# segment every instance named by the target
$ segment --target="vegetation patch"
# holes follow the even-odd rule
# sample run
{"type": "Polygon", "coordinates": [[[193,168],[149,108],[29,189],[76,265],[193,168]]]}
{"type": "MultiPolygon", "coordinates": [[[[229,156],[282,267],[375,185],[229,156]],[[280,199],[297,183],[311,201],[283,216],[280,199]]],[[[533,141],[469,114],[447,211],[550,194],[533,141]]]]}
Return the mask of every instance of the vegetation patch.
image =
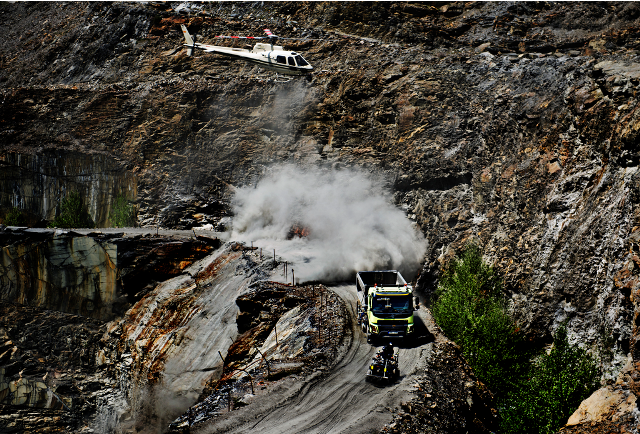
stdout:
{"type": "Polygon", "coordinates": [[[60,213],[49,225],[49,227],[66,228],[93,228],[95,225],[91,217],[85,207],[82,199],[79,193],[74,191],[67,198],[63,200],[60,206],[60,213]]]}
{"type": "Polygon", "coordinates": [[[113,227],[131,227],[135,225],[136,219],[135,209],[132,204],[123,194],[114,199],[109,218],[113,227]]]}
{"type": "Polygon", "coordinates": [[[567,338],[566,326],[564,324],[559,327],[554,336],[554,344],[549,354],[544,352],[535,359],[528,372],[526,380],[518,383],[501,401],[500,409],[503,431],[507,433],[521,433],[526,426],[528,432],[543,433],[554,433],[566,422],[568,418],[591,393],[597,389],[601,374],[594,359],[579,347],[570,345],[567,338]]]}
{"type": "Polygon", "coordinates": [[[15,207],[6,212],[4,219],[4,224],[8,226],[23,226],[27,224],[26,218],[23,212],[19,208],[15,207]]]}
{"type": "Polygon", "coordinates": [[[493,268],[482,261],[481,249],[472,243],[445,269],[432,304],[432,314],[446,335],[460,345],[462,353],[478,377],[483,382],[495,393],[501,418],[501,433],[548,433],[557,431],[583,400],[596,389],[600,375],[596,361],[581,348],[568,344],[566,326],[562,326],[555,332],[553,348],[548,354],[540,349],[533,349],[506,310],[502,289],[502,281],[493,268]]]}

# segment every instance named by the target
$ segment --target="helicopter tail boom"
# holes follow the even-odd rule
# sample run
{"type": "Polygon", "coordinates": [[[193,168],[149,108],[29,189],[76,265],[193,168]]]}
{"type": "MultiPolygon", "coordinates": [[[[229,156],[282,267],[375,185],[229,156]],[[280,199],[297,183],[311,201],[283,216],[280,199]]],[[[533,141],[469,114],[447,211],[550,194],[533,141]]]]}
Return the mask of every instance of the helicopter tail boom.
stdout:
{"type": "Polygon", "coordinates": [[[191,56],[195,47],[195,43],[193,39],[189,33],[185,25],[181,24],[182,31],[184,35],[186,41],[187,49],[187,56],[191,56]]]}

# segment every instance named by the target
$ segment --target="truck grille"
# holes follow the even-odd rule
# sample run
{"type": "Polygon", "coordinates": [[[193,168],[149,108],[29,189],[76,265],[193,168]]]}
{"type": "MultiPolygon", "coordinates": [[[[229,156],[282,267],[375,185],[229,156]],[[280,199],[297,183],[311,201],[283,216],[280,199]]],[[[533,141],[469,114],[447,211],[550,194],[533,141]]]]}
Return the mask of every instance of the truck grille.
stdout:
{"type": "Polygon", "coordinates": [[[378,325],[380,326],[391,325],[407,325],[407,320],[405,319],[401,319],[403,320],[388,320],[378,321],[378,325]]]}
{"type": "MultiPolygon", "coordinates": [[[[387,322],[379,323],[378,326],[379,333],[381,336],[398,337],[403,337],[406,332],[406,322],[398,324],[387,324],[387,322]]],[[[398,322],[400,321],[395,321],[398,322]]]]}

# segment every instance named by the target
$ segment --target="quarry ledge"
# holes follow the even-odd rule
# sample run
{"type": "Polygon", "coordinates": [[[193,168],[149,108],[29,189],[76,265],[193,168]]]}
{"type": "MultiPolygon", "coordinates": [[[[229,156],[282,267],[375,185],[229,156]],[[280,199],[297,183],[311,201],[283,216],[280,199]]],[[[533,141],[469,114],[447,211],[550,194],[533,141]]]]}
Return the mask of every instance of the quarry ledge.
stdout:
{"type": "Polygon", "coordinates": [[[139,228],[77,229],[70,230],[11,227],[0,227],[0,274],[4,276],[0,288],[0,300],[73,314],[108,321],[123,315],[128,309],[159,283],[187,272],[193,264],[219,248],[222,241],[210,232],[152,230],[139,228]]]}

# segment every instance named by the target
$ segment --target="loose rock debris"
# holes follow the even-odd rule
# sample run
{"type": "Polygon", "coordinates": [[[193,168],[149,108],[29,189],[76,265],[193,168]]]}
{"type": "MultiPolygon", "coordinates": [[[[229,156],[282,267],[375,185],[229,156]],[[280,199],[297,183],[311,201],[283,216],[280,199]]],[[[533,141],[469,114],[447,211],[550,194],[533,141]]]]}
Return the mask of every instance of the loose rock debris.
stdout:
{"type": "Polygon", "coordinates": [[[221,376],[208,381],[197,403],[170,425],[170,433],[186,433],[195,425],[250,404],[254,396],[265,393],[279,381],[288,376],[304,377],[315,371],[324,371],[329,369],[337,359],[349,319],[344,303],[336,294],[320,284],[311,284],[297,287],[275,282],[258,282],[251,291],[239,297],[236,301],[240,311],[237,318],[240,335],[232,344],[223,360],[223,371],[221,376]]]}
{"type": "Polygon", "coordinates": [[[497,413],[493,396],[483,383],[479,381],[462,357],[459,348],[451,342],[439,341],[434,344],[434,350],[431,357],[426,360],[423,373],[418,377],[414,387],[412,399],[403,403],[395,414],[392,422],[383,428],[382,433],[391,433],[460,432],[488,433],[497,431],[497,413]]]}

